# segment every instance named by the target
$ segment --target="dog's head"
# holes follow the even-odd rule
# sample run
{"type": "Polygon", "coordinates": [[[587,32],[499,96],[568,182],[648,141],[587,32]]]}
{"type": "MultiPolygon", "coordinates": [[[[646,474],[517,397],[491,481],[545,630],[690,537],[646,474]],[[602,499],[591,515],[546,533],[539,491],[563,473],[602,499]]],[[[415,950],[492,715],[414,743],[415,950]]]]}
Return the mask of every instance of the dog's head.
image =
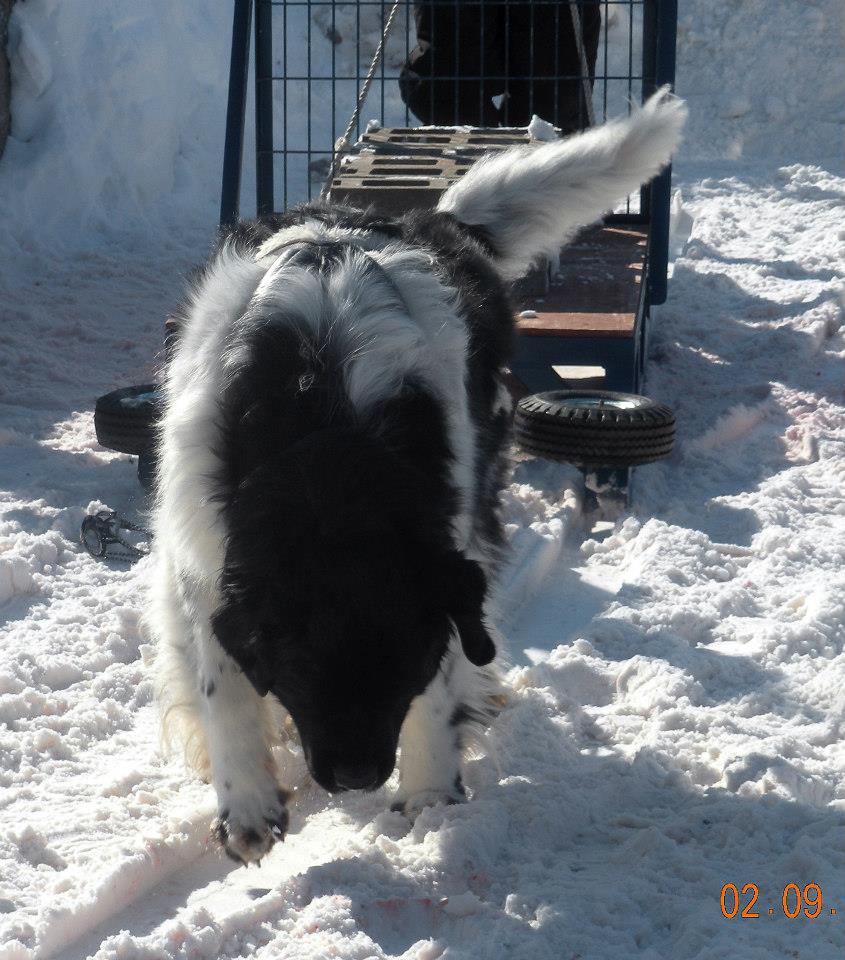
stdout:
{"type": "Polygon", "coordinates": [[[482,620],[486,583],[481,569],[434,535],[442,525],[442,494],[431,496],[423,479],[376,445],[362,438],[315,436],[291,448],[241,486],[237,501],[228,509],[229,541],[222,581],[222,603],[212,619],[215,635],[261,695],[273,693],[290,713],[299,732],[313,778],[327,790],[373,789],[384,783],[394,768],[399,732],[411,703],[433,680],[454,632],[469,660],[481,666],[493,660],[495,649],[482,620]]]}

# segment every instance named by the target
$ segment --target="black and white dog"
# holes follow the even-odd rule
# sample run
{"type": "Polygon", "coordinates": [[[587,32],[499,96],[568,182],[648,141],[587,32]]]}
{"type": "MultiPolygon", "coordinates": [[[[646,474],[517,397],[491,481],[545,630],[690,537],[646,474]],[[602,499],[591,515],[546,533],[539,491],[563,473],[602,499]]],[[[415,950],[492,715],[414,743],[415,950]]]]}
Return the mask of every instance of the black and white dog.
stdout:
{"type": "Polygon", "coordinates": [[[515,324],[506,284],[661,169],[677,144],[685,115],[684,104],[662,91],[630,117],[533,150],[518,148],[481,161],[444,194],[436,210],[393,220],[342,207],[315,204],[237,227],[225,235],[180,310],[181,333],[166,374],[155,520],[155,572],[149,616],[157,647],[157,688],[165,723],[184,743],[189,763],[214,784],[219,804],[218,834],[228,853],[245,862],[258,860],[286,830],[288,793],[277,781],[273,752],[286,715],[295,723],[312,778],[329,792],[377,788],[391,776],[400,747],[398,807],[410,816],[429,803],[462,799],[461,760],[467,729],[490,720],[499,684],[494,640],[485,619],[488,585],[502,551],[502,532],[497,513],[511,405],[499,374],[509,358],[515,324]]]}

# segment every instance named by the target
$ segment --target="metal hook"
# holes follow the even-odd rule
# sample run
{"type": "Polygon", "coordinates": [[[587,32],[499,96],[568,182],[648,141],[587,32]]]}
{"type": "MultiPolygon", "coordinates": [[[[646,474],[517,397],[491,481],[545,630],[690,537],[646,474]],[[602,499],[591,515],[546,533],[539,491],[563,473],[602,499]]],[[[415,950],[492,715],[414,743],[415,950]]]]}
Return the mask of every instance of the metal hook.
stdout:
{"type": "MultiPolygon", "coordinates": [[[[129,557],[137,558],[146,555],[149,551],[135,546],[120,535],[120,531],[124,530],[142,533],[151,536],[148,530],[121,517],[114,511],[104,510],[92,515],[86,516],[81,525],[80,541],[90,555],[96,558],[106,558],[109,546],[117,544],[127,551],[129,557]]],[[[122,556],[117,554],[118,559],[122,556]]]]}

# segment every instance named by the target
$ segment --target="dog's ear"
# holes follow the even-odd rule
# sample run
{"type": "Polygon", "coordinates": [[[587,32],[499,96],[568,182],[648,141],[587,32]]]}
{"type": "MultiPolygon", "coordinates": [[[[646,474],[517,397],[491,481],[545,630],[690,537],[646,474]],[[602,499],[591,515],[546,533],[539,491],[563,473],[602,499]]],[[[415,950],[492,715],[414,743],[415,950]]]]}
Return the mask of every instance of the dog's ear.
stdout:
{"type": "Polygon", "coordinates": [[[444,571],[444,583],[447,600],[447,610],[459,634],[463,650],[468,660],[479,667],[489,664],[496,655],[495,645],[484,624],[483,609],[487,586],[486,578],[479,564],[468,559],[459,553],[455,552],[449,555],[444,571]]]}
{"type": "Polygon", "coordinates": [[[232,591],[224,592],[223,602],[211,617],[211,625],[215,636],[223,649],[238,665],[261,697],[269,693],[270,665],[267,660],[265,647],[255,615],[254,607],[243,598],[236,597],[232,591]]]}

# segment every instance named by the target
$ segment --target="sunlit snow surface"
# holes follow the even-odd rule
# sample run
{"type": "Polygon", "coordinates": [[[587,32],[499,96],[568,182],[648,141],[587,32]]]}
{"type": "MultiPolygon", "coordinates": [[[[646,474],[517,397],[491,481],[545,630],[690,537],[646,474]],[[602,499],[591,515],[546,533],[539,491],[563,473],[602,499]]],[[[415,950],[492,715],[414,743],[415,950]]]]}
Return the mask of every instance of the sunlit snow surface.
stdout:
{"type": "MultiPolygon", "coordinates": [[[[118,18],[119,3],[103,2],[121,42],[82,38],[83,17],[64,66],[53,41],[38,40],[38,10],[60,8],[33,0],[19,5],[32,87],[22,103],[20,138],[0,162],[0,959],[268,957],[322,960],[839,960],[845,950],[845,179],[831,160],[839,66],[813,60],[837,28],[833,3],[801,5],[805,37],[795,44],[793,25],[775,35],[808,84],[794,106],[774,81],[786,70],[766,17],[756,48],[748,25],[766,5],[739,3],[720,33],[710,4],[692,3],[681,14],[679,81],[694,90],[692,136],[676,169],[678,230],[669,302],[654,313],[646,392],[674,406],[679,429],[673,458],[636,471],[635,504],[601,541],[583,533],[569,491],[573,472],[521,462],[503,504],[515,554],[503,578],[500,619],[511,646],[510,702],[465,778],[473,800],[427,810],[412,824],[388,810],[390,791],[333,800],[306,786],[299,791],[290,835],[257,869],[237,868],[210,845],[211,789],[186,778],[178,761],[159,757],[140,621],[147,564],[93,561],[75,543],[81,519],[96,504],[136,515],[144,508],[131,459],[95,444],[91,414],[97,394],[149,378],[182,277],[207,247],[214,204],[196,199],[214,189],[219,146],[203,97],[220,98],[221,83],[202,85],[184,62],[148,93],[145,12],[118,18]],[[724,883],[759,885],[758,919],[723,919],[718,896],[724,883]],[[817,920],[782,916],[785,884],[820,884],[825,901],[817,920]],[[120,61],[125,87],[88,78],[78,59],[120,61]],[[745,130],[745,162],[693,162],[745,130]],[[707,94],[736,70],[731,51],[748,53],[734,100],[707,94]],[[140,147],[159,142],[152,115],[167,132],[165,170],[140,147]],[[819,166],[765,158],[811,154],[819,166]],[[133,122],[148,132],[139,141],[120,139],[133,122]],[[83,119],[79,130],[66,110],[66,96],[83,119]]],[[[204,43],[216,24],[186,15],[173,26],[187,38],[195,29],[204,43]]],[[[211,75],[212,57],[192,63],[197,76],[211,75]]]]}
{"type": "MultiPolygon", "coordinates": [[[[99,563],[80,553],[73,538],[91,500],[131,512],[142,508],[130,459],[96,447],[90,413],[95,394],[123,382],[142,382],[195,237],[162,253],[119,249],[62,259],[39,253],[11,256],[17,282],[3,294],[3,521],[0,559],[3,629],[0,645],[0,943],[0,956],[130,957],[223,956],[346,957],[706,958],[802,955],[834,959],[845,912],[845,661],[843,628],[845,537],[841,218],[845,180],[809,166],[701,178],[698,171],[680,171],[693,233],[675,266],[671,301],[654,317],[648,391],[675,406],[679,422],[678,448],[670,461],[637,470],[635,506],[607,539],[580,544],[577,518],[568,517],[568,537],[542,585],[524,580],[503,612],[515,662],[510,703],[490,737],[488,754],[468,764],[471,804],[427,810],[413,826],[387,810],[388,792],[333,800],[307,789],[294,815],[291,836],[256,871],[234,867],[208,845],[211,792],[159,758],[139,621],[146,564],[99,563]],[[719,913],[719,889],[728,882],[755,882],[778,916],[727,922],[719,913]],[[817,920],[779,916],[781,891],[788,882],[821,884],[826,908],[817,920]]],[[[523,462],[504,501],[515,547],[555,536],[556,495],[573,474],[523,462]]]]}

